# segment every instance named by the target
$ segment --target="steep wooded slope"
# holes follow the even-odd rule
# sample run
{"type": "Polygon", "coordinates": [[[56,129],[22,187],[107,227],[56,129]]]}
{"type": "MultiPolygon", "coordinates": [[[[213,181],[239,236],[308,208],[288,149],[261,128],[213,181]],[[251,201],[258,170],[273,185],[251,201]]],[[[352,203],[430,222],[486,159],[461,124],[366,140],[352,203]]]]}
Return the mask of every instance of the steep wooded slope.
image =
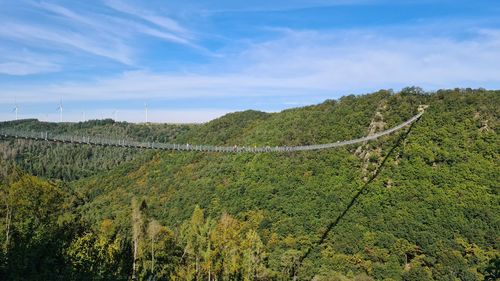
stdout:
{"type": "Polygon", "coordinates": [[[396,94],[386,91],[364,96],[350,96],[318,105],[271,114],[249,112],[237,113],[209,123],[179,139],[192,143],[217,143],[251,145],[269,145],[321,143],[348,139],[365,135],[375,126],[391,127],[415,114],[417,107],[422,104],[430,105],[426,113],[388,159],[379,176],[369,186],[356,203],[330,233],[323,245],[313,245],[329,223],[347,208],[348,204],[404,132],[364,145],[333,150],[284,154],[234,155],[162,152],[150,155],[146,161],[133,161],[105,174],[83,180],[74,185],[87,202],[80,210],[97,225],[104,219],[111,219],[128,228],[131,197],[142,198],[147,202],[150,214],[164,224],[174,228],[189,218],[196,204],[206,209],[206,214],[215,218],[226,212],[244,220],[258,213],[262,215],[259,231],[269,251],[269,268],[280,273],[311,246],[316,246],[298,273],[304,278],[329,276],[338,272],[346,275],[364,273],[378,279],[391,278],[396,280],[420,276],[441,280],[456,277],[466,280],[479,278],[481,269],[494,253],[498,253],[498,243],[500,203],[498,195],[498,123],[499,93],[493,91],[453,90],[427,94],[412,88],[396,94]],[[290,257],[289,264],[284,265],[283,256],[290,257]]]}

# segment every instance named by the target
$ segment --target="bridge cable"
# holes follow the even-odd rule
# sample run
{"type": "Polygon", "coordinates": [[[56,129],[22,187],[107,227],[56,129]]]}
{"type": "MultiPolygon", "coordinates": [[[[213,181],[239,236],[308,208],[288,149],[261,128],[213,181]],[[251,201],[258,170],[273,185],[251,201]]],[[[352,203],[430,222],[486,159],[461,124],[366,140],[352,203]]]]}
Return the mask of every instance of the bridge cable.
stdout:
{"type": "Polygon", "coordinates": [[[177,144],[146,142],[128,141],[117,139],[108,139],[97,137],[77,137],[70,135],[48,136],[48,132],[30,132],[7,129],[0,128],[0,138],[16,138],[30,140],[39,140],[60,143],[64,143],[85,144],[98,146],[126,147],[131,148],[169,150],[188,151],[220,152],[233,153],[258,153],[281,152],[286,152],[305,151],[334,148],[359,143],[363,143],[390,134],[416,122],[425,111],[422,111],[408,120],[390,129],[371,135],[355,139],[343,141],[338,141],[334,143],[316,144],[297,146],[278,146],[272,147],[268,146],[264,147],[234,146],[192,145],[188,144],[183,145],[177,144]]]}

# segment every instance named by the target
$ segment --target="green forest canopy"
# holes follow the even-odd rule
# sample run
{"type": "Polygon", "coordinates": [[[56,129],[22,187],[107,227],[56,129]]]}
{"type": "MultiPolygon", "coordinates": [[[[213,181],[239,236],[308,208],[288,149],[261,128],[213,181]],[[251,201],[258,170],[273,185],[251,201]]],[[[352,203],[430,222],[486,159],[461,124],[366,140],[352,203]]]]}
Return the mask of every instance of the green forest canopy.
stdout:
{"type": "Polygon", "coordinates": [[[366,144],[323,151],[298,152],[289,154],[226,154],[190,152],[158,152],[127,149],[66,145],[17,140],[0,141],[2,166],[0,241],[3,247],[0,263],[0,280],[121,280],[155,278],[169,280],[286,280],[295,277],[301,280],[485,280],[498,274],[500,220],[498,115],[500,92],[468,89],[442,90],[428,94],[416,88],[407,88],[400,92],[383,91],[361,96],[348,96],[317,105],[271,113],[248,111],[233,113],[202,125],[120,124],[111,120],[56,124],[27,120],[0,123],[2,127],[96,135],[111,134],[132,139],[222,145],[298,145],[329,142],[355,138],[396,125],[414,115],[420,104],[430,105],[426,113],[405,137],[405,130],[366,144]],[[380,172],[319,246],[315,244],[332,221],[345,211],[352,199],[376,171],[380,172]],[[301,262],[300,258],[309,249],[311,254],[301,262]]]}

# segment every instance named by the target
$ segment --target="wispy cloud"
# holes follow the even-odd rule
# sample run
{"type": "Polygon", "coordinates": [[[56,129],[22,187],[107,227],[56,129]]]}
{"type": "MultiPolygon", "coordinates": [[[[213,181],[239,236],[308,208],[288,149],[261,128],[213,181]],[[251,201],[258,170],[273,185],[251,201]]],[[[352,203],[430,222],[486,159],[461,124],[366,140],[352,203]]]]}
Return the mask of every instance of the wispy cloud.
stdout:
{"type": "Polygon", "coordinates": [[[56,30],[28,24],[20,23],[12,23],[4,22],[0,27],[0,36],[20,41],[24,44],[28,44],[34,47],[43,46],[61,50],[74,49],[95,55],[107,58],[126,64],[131,64],[130,58],[132,51],[126,44],[112,38],[92,38],[76,32],[56,30]]]}
{"type": "MultiPolygon", "coordinates": [[[[204,2],[193,0],[185,0],[183,1],[184,6],[190,9],[198,8],[206,13],[222,13],[245,12],[285,11],[322,7],[341,6],[350,6],[379,3],[390,2],[387,0],[275,0],[271,1],[265,0],[243,1],[236,1],[228,0],[204,2]]],[[[405,2],[404,0],[399,2],[405,2]]]]}
{"type": "MultiPolygon", "coordinates": [[[[37,94],[33,93],[31,86],[24,89],[16,87],[25,99],[33,100],[40,99],[40,94],[55,99],[64,94],[66,98],[74,100],[125,99],[140,99],[145,97],[166,99],[206,97],[236,97],[334,95],[349,92],[358,93],[379,88],[398,88],[409,85],[418,85],[431,89],[443,87],[476,87],[492,85],[500,86],[500,52],[500,36],[498,30],[477,30],[475,36],[466,40],[458,40],[442,38],[396,38],[368,32],[348,32],[344,34],[307,31],[297,31],[289,30],[278,39],[263,43],[252,45],[238,56],[228,58],[230,62],[225,62],[211,67],[220,71],[212,74],[194,71],[186,74],[158,73],[143,71],[128,72],[112,78],[104,78],[88,83],[62,83],[42,88],[38,86],[37,94]]],[[[8,87],[0,90],[0,98],[3,91],[9,91],[8,87]]]]}
{"type": "MultiPolygon", "coordinates": [[[[33,49],[39,49],[40,54],[49,52],[54,53],[65,53],[67,60],[81,60],[79,53],[105,58],[125,65],[136,66],[136,56],[140,52],[136,38],[141,34],[169,42],[185,45],[197,49],[201,49],[191,42],[192,38],[188,30],[175,21],[165,17],[158,16],[145,10],[137,9],[113,0],[113,8],[136,15],[139,19],[133,19],[126,17],[121,17],[115,13],[108,14],[105,10],[91,11],[85,10],[77,12],[67,7],[47,2],[29,2],[25,9],[33,9],[43,16],[34,22],[28,18],[23,21],[13,20],[6,17],[0,20],[0,40],[8,40],[33,49]]],[[[2,73],[20,75],[63,69],[63,64],[57,67],[38,64],[24,64],[20,62],[7,62],[2,62],[2,73]]]]}
{"type": "Polygon", "coordinates": [[[64,17],[74,22],[82,23],[91,26],[95,27],[97,29],[102,29],[104,26],[93,19],[87,16],[82,16],[82,14],[77,13],[65,7],[51,3],[45,2],[33,2],[30,4],[34,7],[42,9],[64,17]]]}
{"type": "MultiPolygon", "coordinates": [[[[253,105],[264,104],[271,99],[287,106],[317,102],[320,98],[336,98],[347,93],[362,93],[382,88],[399,88],[410,85],[418,85],[430,90],[451,87],[477,87],[500,88],[500,23],[497,17],[464,17],[461,11],[455,16],[442,17],[437,11],[431,20],[410,14],[411,20],[397,18],[387,24],[379,25],[375,14],[370,14],[370,20],[355,22],[346,18],[330,22],[327,14],[310,7],[390,2],[385,0],[335,1],[322,0],[260,1],[242,4],[231,1],[216,1],[212,6],[196,1],[186,0],[181,3],[163,3],[156,8],[155,3],[119,0],[105,0],[93,4],[20,0],[20,6],[8,5],[7,12],[0,10],[0,105],[12,103],[14,93],[19,101],[25,103],[57,103],[60,97],[73,104],[88,103],[142,103],[145,99],[181,101],[189,108],[189,101],[207,100],[207,107],[231,110],[230,104],[208,104],[212,100],[247,100],[253,105]],[[237,14],[203,14],[203,7],[215,12],[219,9],[238,10],[237,14]],[[268,12],[265,19],[251,17],[263,14],[249,12],[242,17],[239,11],[252,11],[253,7],[268,12]],[[296,19],[302,15],[312,20],[316,15],[324,17],[311,24],[296,19]],[[181,8],[202,7],[184,14],[181,8]],[[59,71],[61,75],[42,75],[59,71]],[[221,56],[212,56],[215,51],[221,56]],[[299,11],[286,11],[307,8],[299,11]]],[[[345,8],[358,17],[370,12],[364,6],[359,13],[357,7],[345,8]]],[[[140,121],[140,114],[129,114],[140,121]]],[[[159,117],[157,121],[173,121],[168,119],[159,117]]],[[[203,114],[212,116],[207,108],[203,114]]],[[[400,4],[399,11],[406,11],[400,4]]]]}
{"type": "Polygon", "coordinates": [[[170,31],[180,34],[186,37],[189,37],[189,31],[176,21],[170,18],[163,16],[157,15],[150,11],[144,9],[138,8],[121,1],[117,0],[105,0],[106,5],[120,12],[126,13],[142,19],[148,22],[163,28],[170,31]]]}
{"type": "Polygon", "coordinates": [[[152,25],[154,27],[149,27],[145,25],[136,25],[136,29],[148,35],[175,42],[191,46],[197,48],[197,47],[192,41],[193,37],[193,33],[176,21],[166,16],[160,16],[149,10],[133,6],[118,0],[105,0],[104,3],[109,7],[119,12],[133,16],[146,22],[152,25]]]}
{"type": "MultiPolygon", "coordinates": [[[[143,15],[138,11],[140,18],[151,18],[150,22],[154,23],[159,27],[163,27],[172,32],[165,32],[155,27],[151,27],[136,21],[133,21],[115,16],[91,13],[79,14],[65,7],[49,3],[34,4],[36,6],[64,17],[73,23],[79,23],[88,28],[91,28],[93,32],[97,32],[103,35],[111,35],[116,38],[124,40],[133,36],[133,33],[145,34],[172,42],[189,45],[188,35],[188,31],[182,27],[176,22],[168,18],[151,15],[143,15]],[[181,35],[174,34],[179,32],[181,35]]],[[[113,1],[113,8],[131,13],[136,12],[132,7],[120,2],[113,1]]]]}
{"type": "Polygon", "coordinates": [[[266,77],[293,77],[305,86],[328,88],[338,90],[352,90],[394,87],[415,84],[431,88],[467,85],[475,86],[492,83],[500,84],[500,70],[497,66],[500,61],[500,55],[497,51],[500,47],[497,31],[476,30],[469,39],[457,39],[442,37],[425,36],[405,37],[384,35],[384,29],[378,32],[368,31],[335,31],[331,33],[311,31],[297,31],[289,30],[282,38],[252,46],[239,58],[243,61],[253,61],[247,71],[251,73],[259,73],[266,77]]]}
{"type": "Polygon", "coordinates": [[[57,62],[60,59],[52,55],[39,55],[24,49],[20,49],[0,48],[0,74],[4,74],[20,76],[34,74],[55,72],[60,70],[60,67],[57,62]]]}
{"type": "Polygon", "coordinates": [[[19,75],[26,75],[42,73],[55,72],[61,68],[59,66],[49,63],[41,61],[35,62],[34,61],[28,62],[18,62],[12,61],[14,62],[8,62],[0,63],[0,74],[19,75]]]}

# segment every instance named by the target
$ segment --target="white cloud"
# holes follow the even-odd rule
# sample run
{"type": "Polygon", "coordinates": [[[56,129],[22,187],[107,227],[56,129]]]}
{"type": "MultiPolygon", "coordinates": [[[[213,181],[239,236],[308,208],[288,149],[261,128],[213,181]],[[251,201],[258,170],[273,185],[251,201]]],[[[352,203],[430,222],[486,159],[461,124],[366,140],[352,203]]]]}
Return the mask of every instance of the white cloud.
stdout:
{"type": "Polygon", "coordinates": [[[124,2],[117,0],[104,0],[105,4],[117,11],[135,16],[164,29],[176,33],[179,37],[190,38],[192,34],[184,27],[176,21],[168,17],[164,16],[160,16],[150,11],[132,6],[124,2]]]}
{"type": "MultiPolygon", "coordinates": [[[[332,93],[360,93],[381,88],[398,88],[410,85],[418,85],[428,89],[447,87],[488,87],[492,85],[500,86],[500,36],[498,30],[479,30],[473,38],[459,40],[427,37],[405,38],[390,37],[379,33],[363,32],[326,33],[302,31],[288,31],[278,39],[263,43],[253,45],[236,57],[230,57],[227,61],[205,66],[205,69],[216,70],[211,73],[194,70],[190,73],[159,73],[144,71],[127,72],[119,76],[103,78],[89,82],[70,82],[41,86],[13,86],[20,97],[26,100],[58,99],[62,95],[71,100],[115,100],[161,98],[167,99],[209,97],[303,96],[332,93]]],[[[6,85],[0,91],[0,102],[6,102],[1,98],[14,89],[6,85]]]]}
{"type": "Polygon", "coordinates": [[[35,7],[40,8],[53,13],[64,17],[71,20],[71,21],[85,24],[91,26],[97,27],[97,29],[100,29],[104,27],[103,25],[99,24],[97,24],[95,20],[81,14],[75,12],[62,6],[51,3],[45,2],[37,3],[35,2],[31,4],[35,7]]]}
{"type": "Polygon", "coordinates": [[[55,72],[60,70],[58,63],[61,60],[55,56],[46,56],[35,54],[25,49],[4,48],[0,48],[0,74],[5,74],[9,75],[20,76],[43,73],[55,72]]]}
{"type": "Polygon", "coordinates": [[[48,63],[24,62],[6,62],[4,63],[0,63],[0,74],[4,74],[20,76],[27,75],[42,73],[54,72],[59,71],[60,67],[56,65],[48,63]]]}
{"type": "MultiPolygon", "coordinates": [[[[179,9],[190,10],[202,10],[208,13],[248,12],[277,11],[283,11],[301,9],[324,7],[358,5],[391,2],[388,0],[275,0],[271,1],[267,0],[239,1],[227,0],[229,1],[210,1],[184,0],[174,5],[179,9]]],[[[399,2],[409,2],[412,0],[401,0],[399,2]]]]}
{"type": "Polygon", "coordinates": [[[240,57],[241,61],[252,61],[246,71],[250,73],[257,73],[265,77],[295,78],[297,82],[311,89],[318,88],[352,91],[367,89],[394,87],[401,85],[420,85],[431,88],[460,86],[466,84],[474,86],[490,83],[500,84],[500,68],[497,67],[500,62],[500,37],[497,33],[479,31],[473,38],[465,39],[436,38],[428,36],[404,37],[393,37],[376,32],[359,31],[335,32],[305,32],[289,31],[280,39],[252,46],[240,57]]]}
{"type": "MultiPolygon", "coordinates": [[[[80,29],[91,28],[93,32],[87,32],[87,34],[95,34],[95,31],[102,36],[112,36],[116,39],[124,40],[133,36],[133,32],[144,34],[162,39],[167,41],[189,45],[191,42],[182,36],[179,36],[171,32],[167,32],[139,23],[139,22],[127,20],[123,18],[101,14],[85,13],[77,13],[62,6],[49,3],[42,3],[40,4],[34,4],[35,6],[56,14],[66,18],[70,24],[80,24],[80,29]]],[[[155,22],[158,22],[159,27],[169,26],[171,27],[167,29],[184,34],[188,33],[187,29],[182,28],[179,24],[167,18],[159,17],[151,15],[155,22]]],[[[121,4],[125,7],[129,7],[126,4],[121,4]]]]}
{"type": "MultiPolygon", "coordinates": [[[[415,85],[430,89],[453,87],[500,87],[500,29],[470,29],[465,37],[437,32],[447,22],[392,26],[356,30],[340,30],[304,31],[285,29],[273,29],[277,36],[265,42],[250,44],[245,40],[220,51],[225,55],[208,63],[199,64],[183,72],[169,73],[150,70],[130,71],[84,81],[42,82],[32,82],[24,84],[6,81],[0,89],[0,104],[12,103],[12,92],[22,102],[57,102],[61,96],[70,101],[173,99],[191,99],[217,97],[246,97],[291,96],[302,97],[306,104],[310,95],[336,97],[340,94],[359,93],[385,88],[399,88],[404,86],[415,85]],[[246,46],[234,55],[236,46],[246,46]]],[[[106,58],[128,65],[135,65],[135,57],[139,51],[134,44],[137,35],[146,35],[197,48],[190,30],[171,18],[115,0],[107,0],[106,5],[122,13],[107,14],[87,11],[77,12],[61,6],[44,2],[33,5],[49,13],[56,20],[43,24],[10,22],[6,19],[0,21],[0,37],[28,46],[63,54],[63,59],[37,54],[0,50],[0,74],[21,75],[58,71],[66,64],[77,61],[71,56],[78,52],[106,58]]],[[[162,110],[158,115],[157,121],[189,122],[209,118],[226,111],[208,110],[202,111],[174,111],[162,110]]],[[[466,28],[475,24],[459,22],[451,28],[444,26],[443,30],[466,28]]],[[[132,121],[141,120],[141,112],[132,110],[127,116],[132,121]]]]}
{"type": "Polygon", "coordinates": [[[28,24],[14,23],[10,23],[4,22],[0,27],[0,36],[6,37],[11,39],[18,40],[25,44],[35,47],[49,43],[52,49],[70,48],[79,50],[91,54],[111,59],[126,64],[131,64],[131,56],[132,50],[122,42],[109,38],[100,37],[98,38],[93,38],[79,33],[67,31],[60,31],[28,24]]]}
{"type": "MultiPolygon", "coordinates": [[[[90,55],[108,59],[126,65],[136,67],[137,55],[143,51],[137,38],[142,35],[153,37],[165,41],[184,45],[205,52],[205,50],[191,42],[192,38],[189,31],[178,23],[166,17],[161,17],[143,10],[133,10],[129,12],[137,12],[140,19],[133,19],[115,14],[107,14],[105,10],[99,9],[93,12],[87,9],[78,12],[63,6],[46,2],[27,2],[30,4],[24,7],[26,11],[37,11],[41,18],[32,20],[28,17],[22,21],[9,19],[5,17],[0,20],[0,42],[8,42],[25,48],[29,47],[34,52],[38,52],[39,57],[56,54],[64,54],[66,64],[75,63],[80,63],[90,55]]],[[[0,73],[12,75],[24,75],[57,71],[65,69],[65,65],[61,62],[48,64],[22,62],[8,58],[4,59],[0,53],[0,73]]],[[[92,65],[99,62],[95,59],[91,59],[92,65]]]]}

